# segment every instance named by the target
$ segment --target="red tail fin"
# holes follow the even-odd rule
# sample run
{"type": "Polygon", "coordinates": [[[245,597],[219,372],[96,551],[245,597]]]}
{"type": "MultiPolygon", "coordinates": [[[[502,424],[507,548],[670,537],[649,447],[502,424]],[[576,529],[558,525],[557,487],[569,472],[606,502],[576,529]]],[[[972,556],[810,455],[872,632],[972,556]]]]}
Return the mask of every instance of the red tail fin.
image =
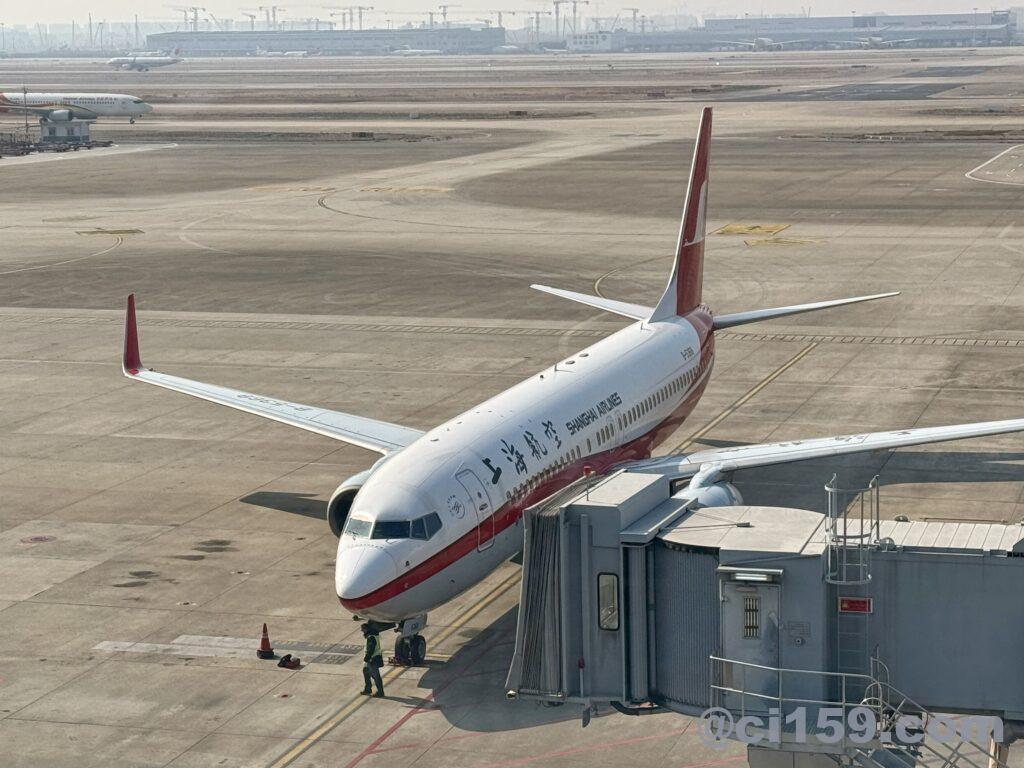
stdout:
{"type": "Polygon", "coordinates": [[[702,112],[676,248],[676,259],[669,283],[651,318],[655,320],[686,313],[701,304],[705,231],[705,220],[707,204],[712,118],[712,109],[706,106],[702,112]]]}

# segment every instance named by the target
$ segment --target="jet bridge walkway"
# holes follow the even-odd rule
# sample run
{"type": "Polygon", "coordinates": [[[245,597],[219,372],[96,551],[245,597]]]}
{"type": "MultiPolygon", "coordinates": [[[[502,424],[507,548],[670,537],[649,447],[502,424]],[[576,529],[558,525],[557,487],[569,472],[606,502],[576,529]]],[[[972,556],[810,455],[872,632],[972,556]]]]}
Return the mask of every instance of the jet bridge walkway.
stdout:
{"type": "Polygon", "coordinates": [[[798,736],[791,727],[749,750],[750,761],[766,768],[795,768],[797,762],[874,768],[1006,768],[1005,746],[980,738],[959,738],[953,743],[910,743],[904,735],[943,721],[935,712],[999,719],[1007,743],[1024,729],[1024,659],[1018,639],[1024,635],[1024,526],[949,522],[902,522],[881,520],[877,482],[864,489],[842,490],[834,478],[826,488],[830,503],[827,516],[806,510],[744,506],[701,506],[684,490],[674,494],[665,476],[618,472],[589,485],[579,484],[527,511],[525,518],[524,567],[516,646],[507,681],[508,696],[582,705],[586,721],[594,707],[609,705],[633,714],[658,709],[696,716],[719,706],[737,720],[748,715],[793,715],[801,709],[811,725],[798,736]],[[827,707],[869,718],[874,729],[872,739],[823,740],[816,718],[827,707]]]}

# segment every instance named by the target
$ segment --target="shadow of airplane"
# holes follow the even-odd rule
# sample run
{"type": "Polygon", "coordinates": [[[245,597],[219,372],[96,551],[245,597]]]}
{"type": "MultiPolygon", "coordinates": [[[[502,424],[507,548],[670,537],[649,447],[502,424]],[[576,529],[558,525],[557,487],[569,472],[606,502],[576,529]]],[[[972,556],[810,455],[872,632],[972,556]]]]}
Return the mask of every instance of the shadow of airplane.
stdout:
{"type": "MultiPolygon", "coordinates": [[[[505,684],[513,652],[518,607],[513,607],[466,643],[443,665],[431,665],[420,679],[419,685],[431,693],[433,707],[441,712],[448,722],[460,730],[475,732],[491,732],[510,731],[563,722],[580,721],[582,709],[576,705],[548,706],[537,701],[521,699],[510,700],[506,698],[505,684]]],[[[595,715],[595,719],[614,714],[613,710],[605,708],[595,715]]]]}
{"type": "Polygon", "coordinates": [[[325,519],[327,502],[316,498],[317,494],[309,493],[262,491],[258,491],[241,498],[240,501],[244,503],[311,518],[325,519]]]}

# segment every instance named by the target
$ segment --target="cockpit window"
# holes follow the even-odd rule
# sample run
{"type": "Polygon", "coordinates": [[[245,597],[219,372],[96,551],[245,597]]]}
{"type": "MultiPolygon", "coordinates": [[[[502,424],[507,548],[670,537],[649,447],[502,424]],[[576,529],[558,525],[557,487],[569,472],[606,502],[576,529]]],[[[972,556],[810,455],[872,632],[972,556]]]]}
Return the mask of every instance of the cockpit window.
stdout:
{"type": "Polygon", "coordinates": [[[410,537],[410,521],[377,521],[374,525],[371,538],[376,539],[404,539],[410,537]]]}
{"type": "Polygon", "coordinates": [[[419,518],[411,522],[411,538],[425,540],[428,538],[425,524],[425,518],[419,518]]]}
{"type": "Polygon", "coordinates": [[[373,525],[372,521],[353,517],[349,517],[347,521],[344,530],[344,534],[348,534],[360,538],[364,538],[369,536],[373,525]]]}
{"type": "Polygon", "coordinates": [[[434,534],[440,530],[442,526],[441,520],[437,513],[433,512],[421,518],[425,525],[427,539],[432,538],[434,534]]]}

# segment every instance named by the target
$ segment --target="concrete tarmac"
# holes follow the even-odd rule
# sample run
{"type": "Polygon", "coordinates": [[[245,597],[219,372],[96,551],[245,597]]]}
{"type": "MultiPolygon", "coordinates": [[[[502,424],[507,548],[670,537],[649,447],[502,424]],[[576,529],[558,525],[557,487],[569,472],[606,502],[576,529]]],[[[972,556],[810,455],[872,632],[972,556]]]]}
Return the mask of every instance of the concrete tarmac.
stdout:
{"type": "MultiPolygon", "coordinates": [[[[585,730],[576,711],[503,698],[518,598],[518,566],[512,562],[429,618],[427,665],[387,671],[387,700],[362,699],[358,625],[339,608],[333,589],[335,541],[322,517],[333,488],[376,459],[366,451],[125,380],[119,370],[124,296],[137,293],[143,360],[152,368],[427,429],[622,326],[623,320],[530,290],[533,281],[646,304],[656,300],[667,278],[699,108],[709,98],[716,108],[704,298],[721,313],[899,289],[896,299],[739,328],[720,334],[713,381],[696,412],[661,451],[1013,417],[1024,415],[1024,252],[1019,143],[1021,65],[1015,52],[995,50],[739,54],[720,56],[513,57],[504,59],[198,61],[150,73],[111,73],[88,61],[0,61],[0,78],[34,87],[123,91],[154,99],[153,119],[95,127],[123,150],[29,164],[0,159],[0,688],[0,764],[20,766],[615,766],[631,763],[697,768],[744,763],[744,751],[703,746],[690,719],[669,714],[634,719],[603,710],[585,730]],[[304,668],[287,672],[253,654],[264,621],[278,650],[301,656],[304,668]]],[[[851,485],[880,474],[883,515],[1018,523],[1024,514],[1021,436],[1011,435],[742,473],[736,479],[750,503],[821,509],[832,472],[851,485]]]]}

